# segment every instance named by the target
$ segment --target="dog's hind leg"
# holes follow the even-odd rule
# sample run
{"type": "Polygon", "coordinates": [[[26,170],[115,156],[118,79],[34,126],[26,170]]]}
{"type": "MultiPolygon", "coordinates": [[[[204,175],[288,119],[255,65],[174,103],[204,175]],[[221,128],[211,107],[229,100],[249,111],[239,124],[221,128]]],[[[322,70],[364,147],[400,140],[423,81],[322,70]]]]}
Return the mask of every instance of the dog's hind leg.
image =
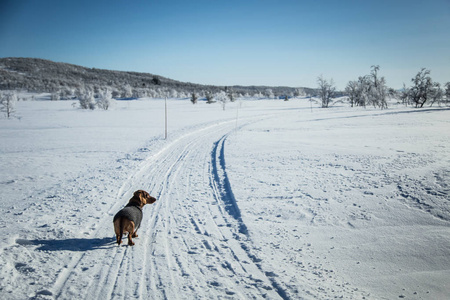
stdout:
{"type": "Polygon", "coordinates": [[[135,245],[136,244],[132,241],[132,237],[134,237],[135,229],[135,227],[134,222],[130,222],[131,226],[130,230],[127,232],[129,232],[128,237],[128,245],[131,246],[135,245]]]}
{"type": "Polygon", "coordinates": [[[117,244],[120,245],[122,243],[123,229],[123,221],[122,223],[123,218],[118,218],[114,223],[114,229],[115,231],[117,244]]]}

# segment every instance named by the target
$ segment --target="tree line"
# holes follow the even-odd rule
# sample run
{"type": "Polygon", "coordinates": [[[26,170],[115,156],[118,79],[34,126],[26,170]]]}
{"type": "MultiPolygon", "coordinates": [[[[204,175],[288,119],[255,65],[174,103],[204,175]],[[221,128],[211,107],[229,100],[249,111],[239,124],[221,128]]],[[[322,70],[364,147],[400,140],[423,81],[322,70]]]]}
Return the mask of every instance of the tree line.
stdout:
{"type": "MultiPolygon", "coordinates": [[[[404,85],[403,89],[397,91],[391,88],[387,87],[385,78],[379,74],[380,69],[378,65],[371,66],[369,74],[361,76],[356,80],[349,81],[343,92],[337,91],[332,78],[328,80],[321,76],[317,77],[318,89],[289,87],[241,86],[225,87],[201,85],[181,82],[147,73],[125,72],[93,69],[62,63],[57,63],[40,59],[18,58],[2,58],[0,62],[0,90],[27,90],[33,92],[51,92],[51,100],[72,99],[79,100],[80,107],[84,109],[93,109],[98,108],[107,110],[114,103],[114,99],[123,99],[149,97],[154,98],[190,98],[194,104],[200,99],[205,99],[207,103],[220,102],[225,110],[226,103],[242,97],[251,98],[282,99],[286,101],[291,97],[316,96],[321,100],[321,106],[325,108],[333,104],[336,98],[345,96],[351,107],[356,106],[366,107],[371,106],[383,109],[387,108],[389,98],[396,98],[406,105],[412,105],[419,108],[427,104],[450,105],[450,81],[442,86],[432,80],[430,70],[423,68],[411,80],[411,86],[404,85]]],[[[14,111],[14,104],[17,100],[17,95],[13,92],[0,92],[0,109],[9,118],[14,111]]]]}
{"type": "MultiPolygon", "coordinates": [[[[403,89],[399,91],[387,87],[385,78],[379,75],[380,66],[376,65],[371,67],[370,74],[358,77],[358,80],[349,81],[345,89],[345,94],[351,107],[356,106],[360,106],[365,107],[369,105],[383,109],[387,108],[387,100],[390,98],[400,99],[404,105],[413,105],[417,108],[423,107],[426,103],[431,106],[436,103],[440,105],[445,104],[450,105],[450,82],[445,83],[443,89],[439,83],[433,81],[430,75],[431,71],[423,68],[411,79],[412,85],[408,87],[404,84],[403,89]]],[[[322,107],[329,107],[336,95],[336,89],[332,79],[328,80],[323,78],[323,76],[319,76],[317,80],[318,86],[317,95],[321,101],[322,107]]]]}

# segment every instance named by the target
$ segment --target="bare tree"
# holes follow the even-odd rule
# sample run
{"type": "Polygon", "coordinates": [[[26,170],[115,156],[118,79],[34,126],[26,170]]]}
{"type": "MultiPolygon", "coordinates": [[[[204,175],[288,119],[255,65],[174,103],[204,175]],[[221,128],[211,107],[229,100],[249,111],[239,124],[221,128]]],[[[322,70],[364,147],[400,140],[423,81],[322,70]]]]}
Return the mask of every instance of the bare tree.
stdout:
{"type": "Polygon", "coordinates": [[[17,96],[16,92],[12,92],[0,93],[0,110],[6,114],[7,118],[9,118],[14,114],[15,110],[15,105],[17,101],[17,96]]]}
{"type": "Polygon", "coordinates": [[[403,86],[402,90],[400,94],[400,99],[401,99],[403,104],[406,106],[409,104],[409,87],[408,89],[404,83],[403,86]]]}
{"type": "Polygon", "coordinates": [[[331,102],[331,99],[334,97],[336,88],[335,89],[333,79],[330,79],[330,81],[328,81],[321,75],[317,80],[319,86],[318,90],[319,98],[321,98],[323,108],[327,108],[331,102]]]}
{"type": "Polygon", "coordinates": [[[346,94],[348,95],[351,106],[352,108],[355,104],[356,105],[358,97],[358,82],[356,81],[350,81],[347,85],[345,89],[346,94]]]}

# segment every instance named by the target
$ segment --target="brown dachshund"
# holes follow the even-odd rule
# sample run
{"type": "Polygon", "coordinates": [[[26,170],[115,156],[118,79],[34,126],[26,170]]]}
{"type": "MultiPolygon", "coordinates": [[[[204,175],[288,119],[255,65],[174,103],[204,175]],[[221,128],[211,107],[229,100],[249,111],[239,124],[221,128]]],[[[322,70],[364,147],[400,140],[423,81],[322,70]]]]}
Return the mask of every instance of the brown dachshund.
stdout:
{"type": "Polygon", "coordinates": [[[137,190],[129,201],[128,205],[121,210],[115,215],[113,220],[114,224],[114,228],[118,245],[122,244],[122,237],[124,233],[128,232],[128,245],[133,246],[134,244],[132,238],[138,237],[137,233],[136,233],[140,225],[143,216],[142,209],[145,204],[151,204],[155,202],[156,198],[152,197],[146,191],[142,190],[137,190]]]}

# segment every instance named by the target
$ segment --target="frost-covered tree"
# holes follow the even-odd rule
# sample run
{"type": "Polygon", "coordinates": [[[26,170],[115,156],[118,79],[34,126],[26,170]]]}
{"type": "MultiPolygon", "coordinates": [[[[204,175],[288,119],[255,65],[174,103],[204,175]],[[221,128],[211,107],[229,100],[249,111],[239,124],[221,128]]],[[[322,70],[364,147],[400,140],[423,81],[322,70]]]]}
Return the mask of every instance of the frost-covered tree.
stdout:
{"type": "Polygon", "coordinates": [[[128,84],[127,84],[122,87],[122,97],[125,98],[131,98],[133,96],[133,92],[132,87],[128,84]]]}
{"type": "Polygon", "coordinates": [[[409,88],[404,90],[403,96],[409,103],[414,104],[416,108],[422,108],[426,102],[431,102],[431,104],[436,101],[438,98],[442,97],[442,91],[440,88],[440,84],[432,81],[432,79],[430,76],[430,70],[422,68],[415,77],[411,79],[413,86],[409,88]]]}
{"type": "Polygon", "coordinates": [[[5,112],[6,117],[9,118],[15,113],[15,105],[18,99],[17,96],[16,92],[12,91],[14,92],[10,92],[0,93],[0,109],[4,114],[5,112]]]}
{"type": "Polygon", "coordinates": [[[78,96],[80,107],[83,109],[89,109],[94,110],[96,105],[94,95],[92,91],[87,90],[83,93],[80,93],[78,96]]]}
{"type": "Polygon", "coordinates": [[[235,96],[234,91],[230,89],[230,90],[227,91],[227,94],[230,101],[233,102],[236,100],[235,96]]]}
{"type": "Polygon", "coordinates": [[[450,103],[450,82],[447,82],[445,85],[445,96],[447,104],[449,101],[450,103]]]}
{"type": "Polygon", "coordinates": [[[99,92],[99,96],[97,99],[97,106],[102,109],[107,110],[110,108],[113,101],[112,96],[112,92],[108,89],[104,90],[99,92]]]}
{"type": "Polygon", "coordinates": [[[148,93],[148,90],[144,88],[139,88],[134,90],[133,95],[138,98],[142,98],[147,97],[148,93]]]}
{"type": "Polygon", "coordinates": [[[119,98],[120,98],[120,91],[116,88],[115,87],[111,89],[112,97],[116,99],[119,98]]]}
{"type": "Polygon", "coordinates": [[[57,101],[61,99],[61,91],[56,91],[52,93],[51,94],[51,100],[53,101],[57,101]]]}
{"type": "Polygon", "coordinates": [[[435,89],[431,96],[430,102],[430,106],[431,106],[435,103],[439,103],[438,104],[440,107],[444,99],[444,92],[441,88],[440,84],[439,83],[435,83],[435,89]]]}
{"type": "Polygon", "coordinates": [[[322,75],[318,77],[317,82],[319,86],[318,91],[318,95],[322,102],[322,106],[323,108],[327,108],[331,102],[331,99],[334,97],[336,88],[334,87],[334,83],[333,79],[328,80],[324,79],[322,75]]]}
{"type": "Polygon", "coordinates": [[[212,93],[210,92],[206,92],[206,95],[205,96],[207,101],[206,103],[210,104],[215,102],[214,99],[214,97],[212,93]]]}
{"type": "Polygon", "coordinates": [[[387,108],[387,98],[389,94],[389,90],[386,85],[385,78],[378,76],[379,66],[373,66],[370,75],[360,76],[357,81],[351,81],[346,85],[345,91],[349,99],[351,106],[361,106],[366,107],[366,105],[373,105],[374,107],[387,108]]]}
{"type": "Polygon", "coordinates": [[[368,99],[370,103],[375,107],[379,107],[383,109],[387,108],[387,101],[386,101],[388,94],[388,89],[386,85],[385,78],[383,77],[379,77],[378,73],[380,66],[371,66],[372,69],[368,79],[369,86],[368,91],[368,99]]]}
{"type": "Polygon", "coordinates": [[[222,105],[224,111],[226,109],[226,105],[229,100],[229,99],[225,91],[218,92],[215,96],[216,101],[220,102],[222,105]]]}
{"type": "Polygon", "coordinates": [[[74,95],[74,89],[69,87],[66,87],[62,89],[59,94],[60,98],[64,100],[73,99],[74,95]]]}
{"type": "Polygon", "coordinates": [[[303,88],[298,88],[297,90],[296,88],[293,94],[294,97],[302,97],[306,96],[306,93],[303,88]]]}
{"type": "Polygon", "coordinates": [[[270,99],[276,98],[275,97],[275,96],[272,89],[266,89],[265,92],[265,96],[270,99]]]}

